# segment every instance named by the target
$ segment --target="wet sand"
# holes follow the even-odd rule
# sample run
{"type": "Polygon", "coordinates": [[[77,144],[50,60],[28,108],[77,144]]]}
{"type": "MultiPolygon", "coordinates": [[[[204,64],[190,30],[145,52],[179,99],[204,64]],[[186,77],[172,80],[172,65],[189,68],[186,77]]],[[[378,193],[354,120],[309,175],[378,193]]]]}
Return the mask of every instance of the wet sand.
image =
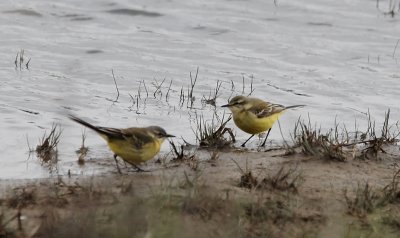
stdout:
{"type": "MultiPolygon", "coordinates": [[[[196,160],[181,162],[168,162],[163,165],[154,161],[143,167],[151,171],[138,173],[129,168],[122,168],[123,174],[118,174],[112,160],[107,164],[113,172],[104,175],[88,176],[71,175],[38,180],[13,180],[1,182],[2,196],[1,201],[3,218],[0,232],[9,232],[10,237],[41,237],[66,236],[65,230],[85,229],[84,234],[97,234],[99,230],[92,227],[94,222],[99,227],[104,226],[114,232],[125,229],[130,224],[136,227],[135,219],[145,221],[143,233],[136,231],[132,233],[134,237],[167,237],[172,234],[155,225],[164,218],[151,216],[155,209],[160,212],[166,209],[157,202],[157,206],[147,204],[142,201],[150,201],[161,194],[171,196],[182,197],[182,201],[187,201],[187,192],[200,191],[213,197],[218,197],[228,204],[233,201],[239,204],[250,202],[257,204],[265,200],[284,207],[290,215],[270,213],[272,218],[265,217],[267,226],[264,230],[272,237],[359,237],[364,234],[373,237],[395,237],[399,230],[383,222],[383,218],[390,214],[397,217],[398,208],[389,204],[375,209],[365,214],[350,214],[345,196],[345,190],[349,198],[354,199],[358,187],[363,188],[367,182],[374,194],[392,182],[394,172],[398,171],[398,158],[384,154],[379,160],[349,160],[345,162],[328,161],[299,153],[286,156],[284,150],[264,152],[236,150],[218,153],[218,158],[210,159],[212,152],[200,150],[196,152],[196,160]],[[293,171],[275,187],[270,183],[264,187],[243,187],[243,175],[251,171],[253,178],[260,182],[267,178],[276,178],[278,171],[282,168],[293,171]],[[128,218],[132,221],[118,222],[110,228],[106,224],[115,222],[114,212],[121,206],[130,209],[138,209],[144,213],[129,213],[128,218]],[[104,211],[103,217],[98,219],[110,219],[105,223],[89,216],[94,211],[104,211]],[[19,231],[17,218],[11,219],[19,210],[21,219],[19,231]],[[80,219],[90,219],[91,225],[78,224],[80,219]],[[293,178],[299,178],[292,184],[293,178]]],[[[178,209],[172,216],[178,219],[179,226],[170,229],[189,230],[194,237],[198,237],[201,227],[206,227],[202,237],[219,237],[214,232],[220,229],[219,234],[227,234],[226,222],[235,218],[223,218],[223,213],[236,211],[237,208],[214,208],[209,203],[200,209],[190,212],[178,209]],[[213,218],[198,218],[202,212],[213,214],[213,218]],[[189,224],[182,220],[190,220],[189,224]]],[[[239,232],[231,237],[262,237],[266,234],[252,221],[239,232]]],[[[202,196],[195,204],[204,204],[199,201],[218,202],[202,196]]],[[[173,233],[175,237],[188,237],[182,234],[173,233]]]]}

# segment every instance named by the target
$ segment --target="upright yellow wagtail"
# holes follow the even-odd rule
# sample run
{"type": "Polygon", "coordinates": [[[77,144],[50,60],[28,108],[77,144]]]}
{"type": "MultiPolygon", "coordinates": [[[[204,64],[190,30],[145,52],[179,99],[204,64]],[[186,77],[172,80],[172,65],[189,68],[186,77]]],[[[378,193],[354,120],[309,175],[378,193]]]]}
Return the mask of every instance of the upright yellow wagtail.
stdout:
{"type": "Polygon", "coordinates": [[[223,107],[227,107],[231,110],[233,115],[233,119],[236,125],[242,130],[252,135],[240,146],[244,147],[247,142],[255,135],[268,130],[266,137],[264,141],[261,146],[265,146],[266,141],[273,125],[275,122],[284,111],[291,108],[301,107],[305,105],[296,105],[287,107],[277,104],[270,103],[257,98],[254,98],[242,96],[236,96],[230,100],[228,104],[221,106],[223,107]]]}
{"type": "Polygon", "coordinates": [[[120,171],[117,160],[117,156],[121,157],[125,161],[132,165],[139,171],[144,171],[138,167],[138,164],[152,159],[160,150],[161,145],[166,138],[175,136],[166,133],[164,129],[158,126],[151,126],[142,128],[136,127],[121,129],[95,126],[81,119],[69,114],[69,118],[76,122],[85,126],[95,131],[103,138],[107,141],[109,147],[114,153],[114,157],[119,173],[120,171]]]}

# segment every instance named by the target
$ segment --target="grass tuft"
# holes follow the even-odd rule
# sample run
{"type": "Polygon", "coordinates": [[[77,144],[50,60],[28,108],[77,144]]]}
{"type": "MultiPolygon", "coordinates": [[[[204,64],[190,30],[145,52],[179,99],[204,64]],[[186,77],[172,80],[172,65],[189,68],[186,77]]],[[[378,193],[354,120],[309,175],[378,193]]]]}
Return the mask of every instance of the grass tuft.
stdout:
{"type": "Polygon", "coordinates": [[[383,197],[382,201],[384,204],[389,203],[400,203],[400,169],[394,173],[394,174],[390,183],[383,188],[383,197]]]}
{"type": "Polygon", "coordinates": [[[261,186],[263,187],[267,187],[278,190],[286,191],[290,191],[296,193],[298,193],[298,188],[300,184],[303,180],[303,178],[300,172],[298,172],[297,167],[293,168],[286,169],[286,168],[282,166],[278,171],[277,173],[271,176],[268,176],[261,181],[261,186]]]}
{"type": "Polygon", "coordinates": [[[387,145],[394,144],[399,141],[400,132],[398,123],[389,126],[390,110],[385,113],[385,117],[380,135],[379,136],[376,130],[375,121],[372,121],[371,116],[368,111],[367,116],[367,120],[368,126],[365,132],[361,133],[357,131],[351,134],[347,131],[346,127],[340,128],[336,121],[332,129],[325,133],[311,125],[310,118],[307,123],[299,119],[295,125],[293,139],[294,143],[294,147],[300,147],[304,154],[333,161],[338,161],[343,162],[347,161],[348,155],[353,154],[352,158],[365,159],[378,159],[381,153],[387,154],[384,148],[387,145]],[[353,152],[352,150],[346,148],[353,148],[353,152]]]}
{"type": "Polygon", "coordinates": [[[287,222],[292,222],[294,219],[294,214],[288,205],[284,200],[278,199],[267,199],[263,201],[259,201],[248,204],[245,207],[245,211],[246,215],[250,220],[251,223],[256,224],[262,223],[269,220],[276,224],[283,224],[287,222]]]}
{"type": "Polygon", "coordinates": [[[347,190],[344,191],[344,195],[347,207],[347,212],[348,214],[362,218],[366,217],[367,214],[373,212],[378,205],[379,205],[379,201],[380,199],[379,194],[378,194],[374,191],[372,189],[368,183],[366,183],[363,185],[358,184],[358,186],[355,192],[355,196],[352,198],[348,196],[347,191],[347,190]]]}
{"type": "Polygon", "coordinates": [[[387,215],[382,218],[382,223],[389,226],[393,229],[397,231],[398,233],[400,230],[400,215],[397,214],[395,215],[390,214],[392,215],[387,215]]]}
{"type": "Polygon", "coordinates": [[[212,165],[210,166],[215,166],[213,167],[217,166],[217,162],[219,159],[220,155],[218,150],[216,149],[217,150],[213,150],[210,155],[210,159],[207,161],[212,165]]]}
{"type": "Polygon", "coordinates": [[[249,188],[250,189],[255,188],[257,187],[259,183],[257,178],[253,176],[252,172],[250,171],[247,172],[242,174],[240,178],[239,187],[249,188]]]}
{"type": "Polygon", "coordinates": [[[231,117],[225,118],[225,113],[221,119],[214,115],[209,125],[203,116],[196,116],[196,126],[195,135],[197,140],[199,141],[200,147],[205,148],[226,148],[231,146],[236,140],[231,128],[227,128],[226,125],[231,119],[231,117]],[[225,134],[229,134],[229,138],[225,138],[225,134]]]}
{"type": "Polygon", "coordinates": [[[89,149],[86,145],[85,147],[86,134],[86,130],[85,128],[82,132],[82,140],[80,148],[77,151],[76,149],[76,153],[78,156],[78,164],[80,165],[84,165],[85,161],[85,158],[89,150],[89,149]]]}
{"type": "Polygon", "coordinates": [[[198,158],[196,156],[194,152],[190,151],[185,153],[184,146],[185,145],[180,145],[178,148],[173,141],[169,141],[171,149],[174,155],[174,156],[171,160],[171,162],[175,162],[184,163],[187,165],[194,171],[198,170],[199,164],[198,158]]]}
{"type": "Polygon", "coordinates": [[[45,131],[45,133],[44,134],[36,148],[36,152],[37,156],[42,162],[43,163],[49,163],[47,162],[56,163],[57,161],[58,153],[57,146],[60,140],[60,137],[62,132],[58,124],[53,124],[53,125],[49,134],[48,136],[45,131]]]}
{"type": "Polygon", "coordinates": [[[210,91],[210,93],[208,97],[209,98],[205,98],[204,94],[203,97],[201,101],[206,104],[212,105],[212,106],[216,107],[216,99],[217,99],[219,95],[219,91],[221,87],[222,83],[221,81],[217,80],[216,87],[213,92],[213,94],[212,96],[210,91]]]}
{"type": "Polygon", "coordinates": [[[371,116],[368,111],[368,127],[366,132],[361,135],[361,139],[364,139],[358,143],[365,144],[365,148],[361,149],[361,154],[356,158],[363,159],[378,159],[379,153],[386,153],[384,146],[389,144],[393,144],[399,141],[399,137],[400,133],[398,126],[398,122],[394,125],[390,126],[389,127],[390,111],[389,109],[385,114],[385,118],[381,130],[380,136],[377,135],[375,123],[371,118],[371,116]],[[394,133],[393,130],[394,126],[398,129],[394,133]]]}
{"type": "Polygon", "coordinates": [[[36,190],[34,189],[25,188],[21,187],[23,188],[16,188],[12,190],[12,192],[11,197],[10,197],[6,200],[7,204],[8,207],[13,208],[19,209],[24,208],[30,205],[36,204],[36,190]]]}
{"type": "Polygon", "coordinates": [[[249,171],[247,167],[245,171],[234,161],[239,168],[241,172],[240,182],[237,186],[252,189],[274,190],[285,191],[289,191],[294,193],[298,193],[298,188],[303,180],[303,178],[301,174],[296,167],[287,169],[283,166],[274,174],[268,175],[264,178],[260,180],[253,175],[252,171],[249,171]]]}
{"type": "Polygon", "coordinates": [[[336,123],[335,128],[326,133],[322,133],[320,128],[313,127],[309,119],[307,123],[299,119],[296,124],[294,130],[294,141],[295,147],[300,147],[302,151],[305,155],[309,155],[324,159],[338,161],[342,162],[346,161],[346,157],[343,150],[343,147],[339,145],[338,141],[339,141],[338,125],[336,123]]]}

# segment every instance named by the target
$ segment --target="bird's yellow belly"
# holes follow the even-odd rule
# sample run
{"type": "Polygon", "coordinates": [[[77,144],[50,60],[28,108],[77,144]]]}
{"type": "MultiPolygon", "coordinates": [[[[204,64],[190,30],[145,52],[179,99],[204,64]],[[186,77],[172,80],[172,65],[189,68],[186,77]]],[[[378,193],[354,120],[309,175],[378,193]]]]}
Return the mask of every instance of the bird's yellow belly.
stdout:
{"type": "Polygon", "coordinates": [[[258,134],[265,131],[270,129],[279,117],[283,112],[277,113],[265,118],[259,118],[255,115],[252,113],[246,112],[242,112],[237,114],[237,115],[233,117],[235,124],[242,130],[250,134],[258,134]]]}
{"type": "Polygon", "coordinates": [[[124,160],[129,163],[138,164],[149,160],[153,158],[160,150],[161,145],[162,144],[157,141],[143,145],[143,147],[139,149],[136,148],[127,141],[120,140],[116,141],[109,140],[108,143],[109,146],[112,151],[124,160]]]}

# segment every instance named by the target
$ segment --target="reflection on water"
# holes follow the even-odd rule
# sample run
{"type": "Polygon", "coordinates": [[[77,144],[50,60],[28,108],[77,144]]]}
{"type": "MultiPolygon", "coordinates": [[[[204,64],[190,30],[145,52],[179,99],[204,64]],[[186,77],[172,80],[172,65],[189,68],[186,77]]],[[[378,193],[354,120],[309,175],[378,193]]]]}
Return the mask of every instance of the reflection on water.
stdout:
{"type": "MultiPolygon", "coordinates": [[[[400,51],[396,50],[398,17],[392,18],[376,10],[375,3],[358,0],[347,3],[334,1],[300,0],[274,3],[262,0],[240,1],[145,1],[132,3],[126,0],[93,2],[72,0],[57,2],[46,0],[20,1],[1,1],[0,25],[2,29],[0,40],[0,101],[0,134],[5,138],[0,146],[3,155],[0,159],[0,178],[28,178],[48,176],[48,172],[33,158],[29,159],[27,141],[35,147],[40,137],[56,123],[60,123],[63,129],[59,146],[59,173],[92,174],[104,171],[104,162],[112,166],[112,156],[103,141],[89,131],[86,142],[90,149],[88,154],[89,162],[82,167],[78,166],[75,151],[80,146],[81,128],[68,121],[64,115],[71,112],[99,125],[119,127],[158,125],[191,143],[195,143],[194,126],[196,114],[211,119],[214,114],[223,115],[224,110],[218,107],[237,94],[250,94],[282,105],[307,104],[305,108],[287,113],[280,118],[283,137],[288,138],[298,117],[310,117],[324,128],[332,127],[334,120],[353,125],[356,118],[361,127],[368,109],[378,122],[383,121],[384,111],[390,107],[393,120],[399,118],[398,93],[400,89],[398,59],[400,51]],[[14,67],[15,54],[25,48],[24,62],[21,67],[14,67]],[[221,82],[215,107],[204,102],[214,94],[217,82],[221,82]],[[199,75],[192,94],[190,94],[194,74],[199,66],[199,75]],[[30,57],[29,70],[24,66],[30,57]],[[118,89],[113,80],[112,69],[118,89]]],[[[273,128],[270,137],[275,144],[283,140],[279,128],[273,128]]],[[[248,136],[236,129],[237,139],[243,142],[248,136]]],[[[161,150],[165,154],[169,149],[167,142],[161,150]]],[[[256,146],[258,141],[254,140],[250,146],[256,146]]]]}
{"type": "Polygon", "coordinates": [[[3,13],[15,14],[19,14],[29,16],[39,17],[43,16],[39,13],[35,11],[26,9],[19,9],[15,10],[3,11],[3,13]]]}
{"type": "Polygon", "coordinates": [[[324,22],[309,22],[306,24],[313,26],[322,26],[331,27],[334,26],[330,23],[324,22]]]}
{"type": "Polygon", "coordinates": [[[89,54],[94,54],[103,53],[103,51],[101,50],[87,50],[86,53],[89,54]]]}
{"type": "Polygon", "coordinates": [[[137,16],[155,17],[159,17],[163,15],[162,14],[155,12],[150,12],[142,10],[133,9],[129,9],[123,8],[125,9],[118,9],[108,10],[107,12],[114,14],[124,15],[137,16]]]}

